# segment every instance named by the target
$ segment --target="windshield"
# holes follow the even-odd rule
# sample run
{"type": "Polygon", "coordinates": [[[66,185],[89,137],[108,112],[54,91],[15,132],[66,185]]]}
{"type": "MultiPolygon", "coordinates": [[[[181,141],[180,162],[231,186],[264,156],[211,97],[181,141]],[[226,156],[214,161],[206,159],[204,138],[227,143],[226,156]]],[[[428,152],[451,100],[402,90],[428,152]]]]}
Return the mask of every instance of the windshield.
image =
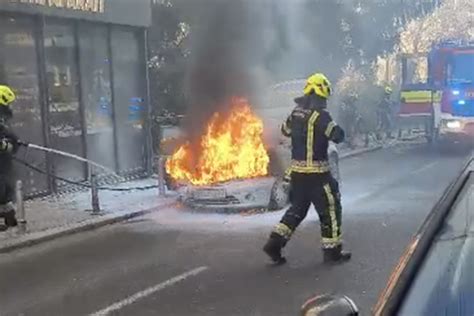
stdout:
{"type": "Polygon", "coordinates": [[[467,53],[459,54],[453,54],[451,65],[452,69],[451,72],[450,79],[452,83],[470,83],[474,82],[474,53],[467,53]]]}
{"type": "Polygon", "coordinates": [[[449,216],[435,240],[404,302],[400,315],[434,315],[438,314],[451,315],[474,315],[474,305],[470,299],[474,292],[474,281],[472,277],[474,258],[473,236],[474,230],[474,179],[471,175],[458,199],[451,209],[449,216]]]}

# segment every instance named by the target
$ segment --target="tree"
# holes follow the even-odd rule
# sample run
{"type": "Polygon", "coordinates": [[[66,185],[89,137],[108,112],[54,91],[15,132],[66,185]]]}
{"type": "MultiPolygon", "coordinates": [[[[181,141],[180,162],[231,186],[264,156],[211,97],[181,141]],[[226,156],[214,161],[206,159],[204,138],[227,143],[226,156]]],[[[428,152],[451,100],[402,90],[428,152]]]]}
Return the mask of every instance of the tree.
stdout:
{"type": "Polygon", "coordinates": [[[183,113],[185,109],[185,105],[183,85],[183,81],[185,70],[185,60],[189,52],[185,48],[184,43],[189,32],[189,26],[182,19],[181,13],[178,7],[168,0],[154,1],[152,9],[152,16],[153,24],[149,31],[149,59],[151,99],[154,114],[157,115],[164,110],[168,110],[172,112],[183,113]]]}
{"type": "Polygon", "coordinates": [[[398,47],[402,53],[425,53],[429,51],[432,44],[444,40],[474,40],[474,2],[470,0],[447,0],[431,14],[420,18],[413,19],[406,25],[401,33],[398,47]]]}

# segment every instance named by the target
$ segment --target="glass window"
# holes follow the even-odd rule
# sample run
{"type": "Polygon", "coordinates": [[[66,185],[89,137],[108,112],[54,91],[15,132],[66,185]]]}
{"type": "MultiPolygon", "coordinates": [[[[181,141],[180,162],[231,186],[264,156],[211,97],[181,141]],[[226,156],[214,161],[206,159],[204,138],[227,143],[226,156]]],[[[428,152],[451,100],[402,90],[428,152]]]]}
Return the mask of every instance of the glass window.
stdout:
{"type": "MultiPolygon", "coordinates": [[[[76,43],[74,33],[74,29],[71,25],[63,24],[47,21],[44,31],[44,38],[48,92],[50,119],[51,146],[57,149],[82,156],[84,155],[84,151],[82,138],[81,117],[79,109],[79,90],[78,69],[76,51],[76,43]]],[[[56,156],[54,160],[56,174],[62,177],[78,180],[84,179],[85,172],[83,164],[74,160],[56,156]]]]}
{"type": "Polygon", "coordinates": [[[454,205],[443,227],[439,232],[414,279],[401,308],[400,315],[474,315],[474,303],[472,299],[474,292],[474,275],[473,271],[474,257],[473,237],[474,227],[474,178],[470,176],[454,205]]]}
{"type": "Polygon", "coordinates": [[[119,167],[121,172],[132,172],[144,169],[146,156],[145,135],[143,122],[146,108],[145,103],[145,97],[146,89],[144,59],[140,47],[141,43],[139,33],[131,30],[119,28],[115,28],[112,32],[112,50],[114,90],[114,101],[115,105],[119,167]]]}
{"type": "Polygon", "coordinates": [[[462,54],[454,54],[451,61],[449,69],[451,70],[449,76],[451,83],[470,83],[474,82],[474,53],[464,53],[462,54]]]}
{"type": "Polygon", "coordinates": [[[87,153],[89,158],[114,170],[116,166],[114,151],[113,116],[110,74],[110,61],[108,43],[108,34],[107,27],[98,25],[90,25],[82,24],[79,29],[79,40],[81,72],[82,101],[85,108],[85,114],[87,133],[87,153]]]}
{"type": "Polygon", "coordinates": [[[406,59],[406,65],[405,72],[404,76],[405,80],[404,84],[423,84],[427,83],[428,75],[428,61],[427,57],[423,56],[424,57],[410,57],[406,59]]]}
{"type": "MultiPolygon", "coordinates": [[[[11,123],[11,127],[20,138],[31,143],[43,145],[43,130],[40,101],[36,45],[36,40],[34,34],[35,25],[33,19],[1,15],[0,20],[0,84],[7,84],[15,90],[18,99],[12,106],[14,117],[11,123]]],[[[23,180],[26,194],[34,194],[45,193],[48,189],[47,178],[22,166],[15,166],[17,177],[23,180]]],[[[45,157],[43,153],[29,151],[26,156],[21,151],[18,157],[45,169],[45,157]]]]}

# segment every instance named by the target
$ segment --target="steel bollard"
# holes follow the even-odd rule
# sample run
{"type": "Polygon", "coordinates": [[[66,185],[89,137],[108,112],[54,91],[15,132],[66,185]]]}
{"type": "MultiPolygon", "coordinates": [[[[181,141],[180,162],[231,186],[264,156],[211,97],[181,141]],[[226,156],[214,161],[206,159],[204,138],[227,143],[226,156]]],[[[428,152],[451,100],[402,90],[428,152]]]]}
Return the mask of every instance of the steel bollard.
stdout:
{"type": "Polygon", "coordinates": [[[21,179],[16,182],[15,194],[16,192],[16,218],[17,216],[20,231],[25,231],[26,229],[26,222],[27,224],[26,218],[24,202],[23,185],[21,179]]]}
{"type": "Polygon", "coordinates": [[[91,194],[92,210],[92,214],[97,214],[101,213],[99,198],[99,192],[97,182],[97,176],[93,173],[92,172],[90,176],[91,188],[91,194]]]}
{"type": "Polygon", "coordinates": [[[160,197],[164,197],[166,195],[165,180],[165,158],[162,156],[160,156],[158,160],[158,183],[159,195],[160,197]]]}

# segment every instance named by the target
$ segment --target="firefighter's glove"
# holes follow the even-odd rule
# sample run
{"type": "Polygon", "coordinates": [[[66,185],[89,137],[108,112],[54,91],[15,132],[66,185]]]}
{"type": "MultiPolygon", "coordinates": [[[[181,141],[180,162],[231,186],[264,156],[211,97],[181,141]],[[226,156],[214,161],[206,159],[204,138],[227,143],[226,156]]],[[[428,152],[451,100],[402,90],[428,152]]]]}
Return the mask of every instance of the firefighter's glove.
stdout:
{"type": "Polygon", "coordinates": [[[0,140],[0,152],[13,153],[17,151],[18,145],[16,141],[11,139],[5,138],[4,138],[0,140]]]}
{"type": "Polygon", "coordinates": [[[337,144],[342,143],[345,139],[345,133],[343,129],[336,125],[330,137],[330,140],[337,144]]]}
{"type": "Polygon", "coordinates": [[[17,145],[20,146],[28,147],[29,145],[30,144],[26,142],[21,140],[17,140],[17,145]]]}

